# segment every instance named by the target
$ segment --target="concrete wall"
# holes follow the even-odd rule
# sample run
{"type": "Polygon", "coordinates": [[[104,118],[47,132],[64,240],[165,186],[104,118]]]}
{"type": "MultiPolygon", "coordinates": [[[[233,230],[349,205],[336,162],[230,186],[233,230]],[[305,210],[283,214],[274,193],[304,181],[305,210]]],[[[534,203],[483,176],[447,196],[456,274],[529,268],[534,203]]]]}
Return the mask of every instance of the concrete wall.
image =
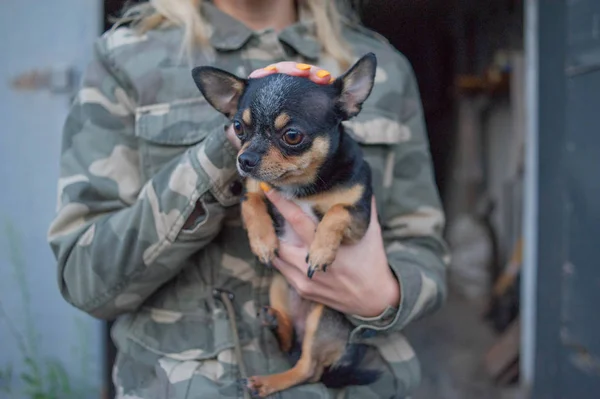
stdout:
{"type": "MultiPolygon", "coordinates": [[[[0,387],[13,390],[12,394],[0,390],[0,397],[18,398],[29,397],[19,392],[25,387],[19,374],[26,373],[43,382],[42,393],[49,393],[53,373],[58,375],[58,367],[63,367],[71,388],[83,390],[76,398],[99,397],[102,367],[101,324],[71,307],[63,300],[58,290],[56,264],[46,240],[46,233],[56,207],[56,187],[59,170],[58,158],[61,146],[61,129],[68,109],[71,93],[57,94],[44,89],[27,91],[11,88],[11,79],[34,69],[73,67],[80,71],[91,55],[91,43],[99,33],[101,18],[101,2],[96,0],[56,0],[50,1],[8,0],[3,2],[0,17],[0,184],[2,191],[0,198],[0,306],[0,387]],[[14,372],[9,382],[6,377],[9,368],[14,372]],[[40,367],[38,376],[32,367],[33,363],[40,367]],[[32,358],[32,363],[26,363],[26,354],[32,358]],[[48,365],[53,358],[56,366],[48,365]]],[[[70,398],[67,393],[58,390],[58,398],[70,398]]]]}

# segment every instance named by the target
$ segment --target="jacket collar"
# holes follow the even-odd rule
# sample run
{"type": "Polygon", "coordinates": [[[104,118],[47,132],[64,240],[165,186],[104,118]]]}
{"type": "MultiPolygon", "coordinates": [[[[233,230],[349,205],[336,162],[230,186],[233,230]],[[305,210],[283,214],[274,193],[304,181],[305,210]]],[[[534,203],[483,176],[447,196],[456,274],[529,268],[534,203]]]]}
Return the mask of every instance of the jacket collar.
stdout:
{"type": "MultiPolygon", "coordinates": [[[[220,10],[213,3],[208,1],[203,3],[202,10],[203,14],[210,25],[212,30],[210,41],[212,46],[221,51],[233,51],[242,48],[252,36],[258,36],[261,32],[253,31],[241,22],[220,10]]],[[[316,40],[314,19],[306,7],[300,6],[299,13],[299,21],[287,27],[278,33],[278,37],[280,41],[284,42],[291,47],[297,52],[310,59],[317,59],[321,51],[321,44],[316,40]]]]}

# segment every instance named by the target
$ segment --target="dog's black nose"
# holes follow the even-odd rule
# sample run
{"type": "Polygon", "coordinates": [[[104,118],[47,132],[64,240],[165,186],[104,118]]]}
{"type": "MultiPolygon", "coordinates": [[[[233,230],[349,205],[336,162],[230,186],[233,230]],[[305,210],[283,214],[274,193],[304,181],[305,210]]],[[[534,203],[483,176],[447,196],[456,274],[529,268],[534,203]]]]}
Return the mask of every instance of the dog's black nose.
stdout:
{"type": "Polygon", "coordinates": [[[247,151],[239,155],[238,160],[240,166],[242,170],[246,172],[250,172],[259,163],[260,157],[257,153],[247,151]]]}

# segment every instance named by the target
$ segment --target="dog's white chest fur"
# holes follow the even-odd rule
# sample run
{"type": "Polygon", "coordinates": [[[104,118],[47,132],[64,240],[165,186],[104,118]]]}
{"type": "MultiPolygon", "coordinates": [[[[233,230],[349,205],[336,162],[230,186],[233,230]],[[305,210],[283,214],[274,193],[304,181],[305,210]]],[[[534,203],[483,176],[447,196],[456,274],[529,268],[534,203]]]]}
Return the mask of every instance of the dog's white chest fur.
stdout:
{"type": "MultiPolygon", "coordinates": [[[[292,245],[301,245],[302,241],[298,235],[293,229],[287,220],[284,219],[284,223],[282,236],[278,238],[284,242],[288,243],[292,245]]],[[[306,214],[316,223],[320,222],[313,210],[314,203],[311,201],[305,201],[294,198],[290,198],[289,200],[299,206],[305,214],[306,214]]]]}

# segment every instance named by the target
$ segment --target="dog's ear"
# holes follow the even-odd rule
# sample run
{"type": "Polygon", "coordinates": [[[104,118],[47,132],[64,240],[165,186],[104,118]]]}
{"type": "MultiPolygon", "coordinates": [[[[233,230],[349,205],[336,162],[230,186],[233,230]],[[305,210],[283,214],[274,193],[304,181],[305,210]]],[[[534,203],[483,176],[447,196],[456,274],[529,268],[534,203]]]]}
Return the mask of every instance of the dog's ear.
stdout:
{"type": "Polygon", "coordinates": [[[231,119],[237,111],[239,100],[247,84],[247,80],[238,77],[226,71],[216,68],[207,66],[193,68],[192,72],[192,76],[196,85],[206,99],[215,109],[231,119]]]}
{"type": "Polygon", "coordinates": [[[339,91],[338,103],[343,115],[344,119],[350,119],[359,113],[363,104],[370,94],[374,84],[377,62],[376,56],[372,53],[368,53],[362,57],[346,72],[335,80],[333,84],[339,91]]]}

